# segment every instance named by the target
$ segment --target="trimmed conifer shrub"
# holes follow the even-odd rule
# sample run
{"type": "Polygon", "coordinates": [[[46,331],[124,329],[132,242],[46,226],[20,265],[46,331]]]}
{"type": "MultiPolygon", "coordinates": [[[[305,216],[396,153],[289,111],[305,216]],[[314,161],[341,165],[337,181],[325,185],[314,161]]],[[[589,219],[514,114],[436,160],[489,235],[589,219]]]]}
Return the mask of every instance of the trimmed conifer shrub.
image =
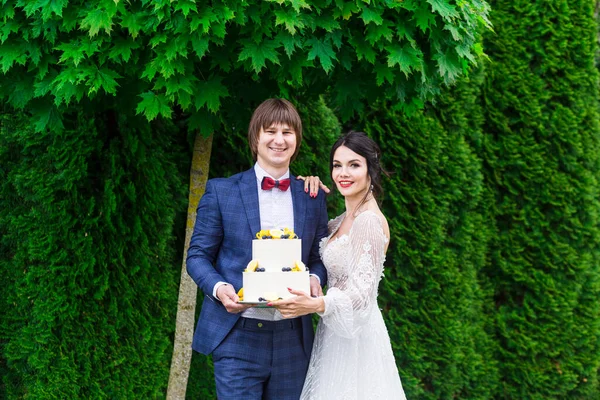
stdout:
{"type": "Polygon", "coordinates": [[[176,209],[184,209],[185,189],[175,161],[178,152],[172,136],[180,134],[169,124],[149,124],[141,118],[120,116],[109,111],[93,114],[75,113],[64,119],[65,129],[60,135],[47,132],[34,133],[29,124],[19,125],[4,120],[0,139],[0,222],[3,281],[2,317],[0,332],[3,383],[9,398],[154,398],[163,396],[166,388],[176,305],[178,263],[174,261],[172,224],[176,209]]]}
{"type": "Polygon", "coordinates": [[[492,0],[494,33],[486,36],[485,47],[490,59],[482,96],[485,116],[484,137],[481,147],[486,185],[493,199],[495,232],[490,243],[490,263],[486,271],[494,287],[496,339],[499,345],[496,356],[502,377],[500,399],[591,399],[600,397],[597,374],[600,361],[600,302],[599,175],[598,74],[594,65],[597,35],[593,1],[556,1],[492,0]]]}
{"type": "Polygon", "coordinates": [[[486,329],[484,306],[488,297],[479,284],[477,275],[484,265],[489,232],[486,228],[486,213],[481,203],[483,184],[480,160],[469,145],[467,137],[481,135],[482,110],[477,104],[478,82],[464,82],[456,89],[444,93],[436,106],[410,116],[394,111],[390,105],[376,104],[355,123],[356,128],[364,130],[382,146],[382,162],[393,173],[384,182],[385,195],[382,210],[387,217],[391,233],[390,247],[387,252],[385,276],[380,287],[379,303],[384,313],[407,398],[414,399],[490,399],[494,394],[498,383],[497,367],[492,358],[493,343],[486,329]]]}

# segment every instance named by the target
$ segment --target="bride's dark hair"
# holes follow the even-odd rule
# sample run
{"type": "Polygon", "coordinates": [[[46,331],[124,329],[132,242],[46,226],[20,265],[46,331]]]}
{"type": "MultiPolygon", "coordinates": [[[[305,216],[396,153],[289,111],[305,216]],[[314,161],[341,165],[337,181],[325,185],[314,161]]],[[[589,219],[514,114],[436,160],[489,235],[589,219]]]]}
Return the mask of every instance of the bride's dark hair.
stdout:
{"type": "Polygon", "coordinates": [[[348,148],[366,159],[367,163],[367,171],[370,178],[371,186],[360,203],[356,210],[367,201],[369,194],[372,194],[375,199],[380,202],[383,196],[383,189],[380,176],[384,175],[388,176],[388,173],[381,167],[381,151],[377,143],[367,136],[364,132],[350,131],[339,138],[334,144],[330,153],[330,177],[333,170],[333,161],[335,152],[339,147],[344,146],[348,148]]]}

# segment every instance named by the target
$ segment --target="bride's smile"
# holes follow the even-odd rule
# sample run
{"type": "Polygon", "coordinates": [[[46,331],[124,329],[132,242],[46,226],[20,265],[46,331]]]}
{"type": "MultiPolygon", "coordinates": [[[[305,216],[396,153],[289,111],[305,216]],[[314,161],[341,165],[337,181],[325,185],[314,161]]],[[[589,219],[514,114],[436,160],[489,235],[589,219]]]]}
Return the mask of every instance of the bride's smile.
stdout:
{"type": "Polygon", "coordinates": [[[365,194],[368,188],[369,182],[367,166],[367,162],[365,158],[345,146],[341,146],[335,151],[332,168],[332,178],[341,194],[348,200],[362,198],[365,194]]]}

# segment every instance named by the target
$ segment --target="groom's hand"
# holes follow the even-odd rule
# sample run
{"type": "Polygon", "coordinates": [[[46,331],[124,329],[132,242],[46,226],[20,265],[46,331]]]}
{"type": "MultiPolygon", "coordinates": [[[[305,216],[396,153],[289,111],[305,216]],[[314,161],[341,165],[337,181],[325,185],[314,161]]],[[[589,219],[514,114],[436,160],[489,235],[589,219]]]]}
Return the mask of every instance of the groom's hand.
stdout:
{"type": "Polygon", "coordinates": [[[318,297],[323,296],[323,293],[322,288],[318,279],[314,276],[310,276],[310,288],[311,296],[314,297],[318,297]]]}
{"type": "Polygon", "coordinates": [[[239,313],[251,307],[251,305],[242,304],[238,304],[239,298],[234,289],[230,284],[226,284],[221,286],[217,289],[216,296],[222,303],[228,312],[235,314],[239,313]]]}

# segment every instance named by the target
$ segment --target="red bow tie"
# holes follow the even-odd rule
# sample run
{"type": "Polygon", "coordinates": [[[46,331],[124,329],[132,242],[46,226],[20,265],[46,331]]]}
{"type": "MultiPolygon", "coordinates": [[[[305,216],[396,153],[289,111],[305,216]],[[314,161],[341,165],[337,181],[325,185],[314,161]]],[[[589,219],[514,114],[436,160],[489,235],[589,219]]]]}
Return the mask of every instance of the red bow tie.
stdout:
{"type": "Polygon", "coordinates": [[[270,190],[274,188],[277,188],[282,191],[286,191],[289,188],[290,184],[290,179],[288,178],[279,180],[275,180],[269,177],[265,176],[262,181],[261,184],[261,189],[264,190],[270,190]]]}

